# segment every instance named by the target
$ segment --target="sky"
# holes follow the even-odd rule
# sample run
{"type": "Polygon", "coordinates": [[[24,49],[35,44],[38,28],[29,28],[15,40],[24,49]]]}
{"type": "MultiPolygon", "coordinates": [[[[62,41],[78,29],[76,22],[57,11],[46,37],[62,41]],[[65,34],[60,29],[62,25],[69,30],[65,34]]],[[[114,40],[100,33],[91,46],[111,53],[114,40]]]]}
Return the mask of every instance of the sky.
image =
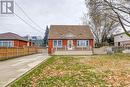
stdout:
{"type": "Polygon", "coordinates": [[[29,24],[34,27],[35,27],[35,29],[26,24],[19,18],[15,15],[0,15],[0,33],[11,32],[18,34],[22,36],[28,35],[43,36],[47,25],[77,25],[82,24],[82,19],[83,15],[86,11],[85,0],[15,0],[16,4],[15,5],[14,11],[15,9],[15,14],[17,14],[19,16],[29,24]],[[27,15],[39,26],[40,26],[40,28],[33,24],[24,14],[20,8],[22,8],[27,15]]]}

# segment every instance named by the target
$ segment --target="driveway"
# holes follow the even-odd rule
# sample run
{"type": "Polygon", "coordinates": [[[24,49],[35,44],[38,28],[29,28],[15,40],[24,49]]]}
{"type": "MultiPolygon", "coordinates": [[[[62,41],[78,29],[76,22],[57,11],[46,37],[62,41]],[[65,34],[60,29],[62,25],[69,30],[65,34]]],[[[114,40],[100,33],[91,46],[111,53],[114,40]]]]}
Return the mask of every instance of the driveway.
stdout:
{"type": "Polygon", "coordinates": [[[44,54],[38,54],[27,56],[17,58],[9,60],[4,61],[0,61],[0,87],[4,87],[8,84],[13,81],[17,78],[19,77],[34,67],[49,57],[48,56],[45,52],[44,54]]]}

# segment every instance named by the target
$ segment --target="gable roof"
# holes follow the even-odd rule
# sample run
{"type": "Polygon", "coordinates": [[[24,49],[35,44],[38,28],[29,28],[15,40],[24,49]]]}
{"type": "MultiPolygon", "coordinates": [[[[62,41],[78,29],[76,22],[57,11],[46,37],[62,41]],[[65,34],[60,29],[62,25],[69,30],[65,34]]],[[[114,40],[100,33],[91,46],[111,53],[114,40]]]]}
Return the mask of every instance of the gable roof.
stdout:
{"type": "Polygon", "coordinates": [[[16,34],[9,32],[7,33],[0,34],[0,40],[16,40],[29,41],[24,38],[16,34]]]}
{"type": "Polygon", "coordinates": [[[90,26],[82,25],[51,25],[50,28],[49,32],[49,36],[48,39],[93,39],[94,38],[92,33],[89,27],[90,26]]]}

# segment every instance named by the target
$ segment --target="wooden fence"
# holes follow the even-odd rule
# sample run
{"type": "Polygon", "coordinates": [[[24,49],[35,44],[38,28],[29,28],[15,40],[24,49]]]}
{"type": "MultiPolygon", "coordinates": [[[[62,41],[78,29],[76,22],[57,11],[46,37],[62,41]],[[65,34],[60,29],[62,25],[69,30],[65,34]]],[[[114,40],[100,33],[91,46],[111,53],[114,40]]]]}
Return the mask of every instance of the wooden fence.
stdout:
{"type": "Polygon", "coordinates": [[[21,47],[13,48],[7,48],[3,47],[1,48],[0,46],[0,60],[3,60],[15,57],[18,57],[32,54],[37,53],[37,48],[33,47],[25,47],[19,48],[21,47]]]}

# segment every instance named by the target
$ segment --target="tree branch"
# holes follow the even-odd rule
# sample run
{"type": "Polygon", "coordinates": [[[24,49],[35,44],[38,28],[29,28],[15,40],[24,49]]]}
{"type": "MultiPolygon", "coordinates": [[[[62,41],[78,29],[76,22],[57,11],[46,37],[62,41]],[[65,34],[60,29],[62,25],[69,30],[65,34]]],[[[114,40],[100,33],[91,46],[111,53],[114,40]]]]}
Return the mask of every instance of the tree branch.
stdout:
{"type": "Polygon", "coordinates": [[[119,14],[117,14],[119,13],[114,10],[114,6],[110,5],[112,4],[110,3],[106,0],[104,0],[111,8],[117,16],[118,19],[120,24],[121,24],[122,27],[126,34],[127,35],[130,37],[130,35],[128,31],[126,29],[121,19],[119,14]]]}

